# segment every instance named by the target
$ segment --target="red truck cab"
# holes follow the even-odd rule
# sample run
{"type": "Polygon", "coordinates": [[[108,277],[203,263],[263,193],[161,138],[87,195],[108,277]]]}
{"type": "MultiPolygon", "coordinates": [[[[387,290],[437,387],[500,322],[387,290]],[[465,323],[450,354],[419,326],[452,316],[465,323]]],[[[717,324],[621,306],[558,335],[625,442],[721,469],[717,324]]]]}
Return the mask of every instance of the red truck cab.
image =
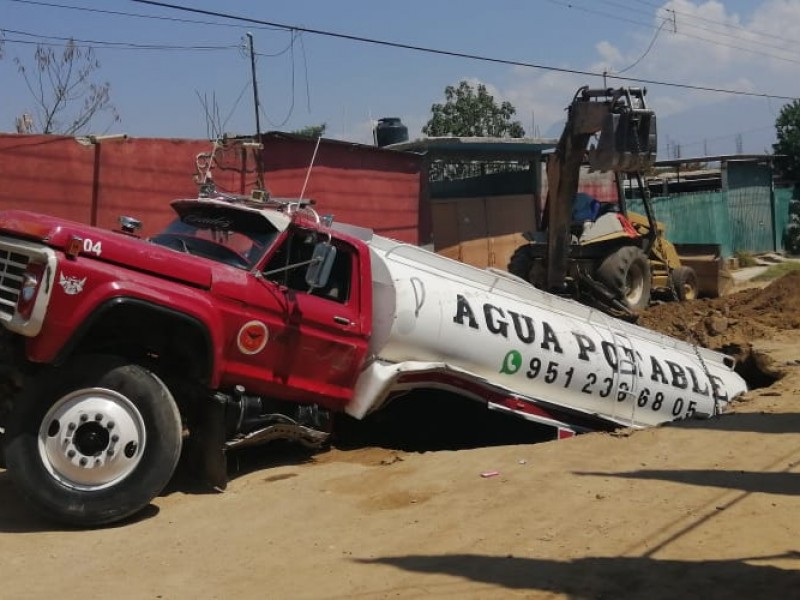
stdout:
{"type": "Polygon", "coordinates": [[[369,249],[360,240],[327,228],[313,211],[286,203],[261,204],[246,200],[217,197],[175,201],[176,220],[150,240],[23,211],[0,212],[0,321],[4,326],[5,365],[15,374],[3,383],[13,392],[0,408],[0,433],[9,470],[28,498],[53,517],[75,524],[94,525],[116,520],[140,509],[160,491],[172,475],[187,430],[191,454],[216,488],[225,485],[224,449],[283,437],[316,446],[328,439],[331,412],[341,411],[350,398],[366,357],[372,316],[369,249]]]}

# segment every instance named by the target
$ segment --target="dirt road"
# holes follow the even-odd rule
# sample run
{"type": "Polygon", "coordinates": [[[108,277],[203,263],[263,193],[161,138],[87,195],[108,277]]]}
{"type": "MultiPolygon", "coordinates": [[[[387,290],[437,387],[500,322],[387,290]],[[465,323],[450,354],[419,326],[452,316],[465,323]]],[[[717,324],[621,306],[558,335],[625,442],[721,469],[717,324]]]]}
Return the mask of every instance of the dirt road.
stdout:
{"type": "Polygon", "coordinates": [[[4,471],[0,476],[0,598],[342,598],[795,598],[800,581],[800,274],[765,288],[718,300],[655,307],[641,321],[676,335],[693,335],[709,346],[726,349],[749,361],[752,375],[783,377],[769,386],[751,391],[727,416],[629,433],[592,434],[557,442],[451,451],[407,452],[375,447],[331,451],[308,461],[291,452],[268,460],[247,454],[225,494],[206,494],[182,476],[136,520],[94,531],[59,530],[40,518],[20,499],[4,471]]]}

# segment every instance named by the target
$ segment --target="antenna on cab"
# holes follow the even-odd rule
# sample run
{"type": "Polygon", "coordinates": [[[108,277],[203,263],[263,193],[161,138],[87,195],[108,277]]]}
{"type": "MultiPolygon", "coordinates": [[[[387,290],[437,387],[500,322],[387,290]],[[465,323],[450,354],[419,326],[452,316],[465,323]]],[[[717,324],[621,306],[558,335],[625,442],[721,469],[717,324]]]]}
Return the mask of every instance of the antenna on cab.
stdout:
{"type": "Polygon", "coordinates": [[[308,182],[310,178],[311,173],[318,151],[322,136],[321,133],[317,138],[317,139],[312,157],[309,165],[301,192],[299,197],[301,201],[304,196],[308,182]]]}

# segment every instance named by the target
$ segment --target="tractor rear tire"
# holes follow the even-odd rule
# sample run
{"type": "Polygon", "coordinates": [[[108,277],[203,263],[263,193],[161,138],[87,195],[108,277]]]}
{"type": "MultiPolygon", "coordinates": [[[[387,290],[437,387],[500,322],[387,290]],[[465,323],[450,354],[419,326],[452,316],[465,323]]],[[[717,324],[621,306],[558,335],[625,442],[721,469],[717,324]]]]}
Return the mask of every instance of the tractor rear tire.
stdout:
{"type": "Polygon", "coordinates": [[[534,256],[530,245],[525,245],[517,248],[510,258],[507,268],[508,272],[517,277],[522,279],[536,287],[540,287],[544,284],[543,277],[543,267],[541,264],[541,259],[534,256]]]}
{"type": "Polygon", "coordinates": [[[699,289],[696,272],[691,267],[685,266],[674,268],[670,275],[671,284],[679,301],[693,300],[697,298],[699,289]]]}
{"type": "Polygon", "coordinates": [[[645,254],[640,248],[633,246],[625,246],[617,250],[603,260],[597,271],[597,278],[622,302],[631,310],[638,311],[648,307],[650,300],[652,282],[650,264],[645,254]]]}

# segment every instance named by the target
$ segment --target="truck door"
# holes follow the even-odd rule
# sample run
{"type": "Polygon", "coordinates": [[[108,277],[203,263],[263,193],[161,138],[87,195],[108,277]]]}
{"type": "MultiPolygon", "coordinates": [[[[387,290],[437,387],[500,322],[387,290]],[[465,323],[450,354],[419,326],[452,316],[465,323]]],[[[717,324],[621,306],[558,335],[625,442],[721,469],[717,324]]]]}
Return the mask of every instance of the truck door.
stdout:
{"type": "Polygon", "coordinates": [[[361,285],[359,253],[355,247],[341,240],[331,240],[338,251],[326,287],[312,289],[305,283],[305,275],[316,243],[324,238],[317,232],[302,228],[290,227],[268,258],[261,272],[260,282],[263,287],[264,300],[271,304],[277,288],[285,299],[283,310],[284,323],[278,339],[280,354],[272,367],[274,380],[303,393],[306,399],[324,403],[324,397],[334,404],[343,405],[351,398],[354,385],[366,353],[371,314],[362,319],[363,290],[361,285]]]}

